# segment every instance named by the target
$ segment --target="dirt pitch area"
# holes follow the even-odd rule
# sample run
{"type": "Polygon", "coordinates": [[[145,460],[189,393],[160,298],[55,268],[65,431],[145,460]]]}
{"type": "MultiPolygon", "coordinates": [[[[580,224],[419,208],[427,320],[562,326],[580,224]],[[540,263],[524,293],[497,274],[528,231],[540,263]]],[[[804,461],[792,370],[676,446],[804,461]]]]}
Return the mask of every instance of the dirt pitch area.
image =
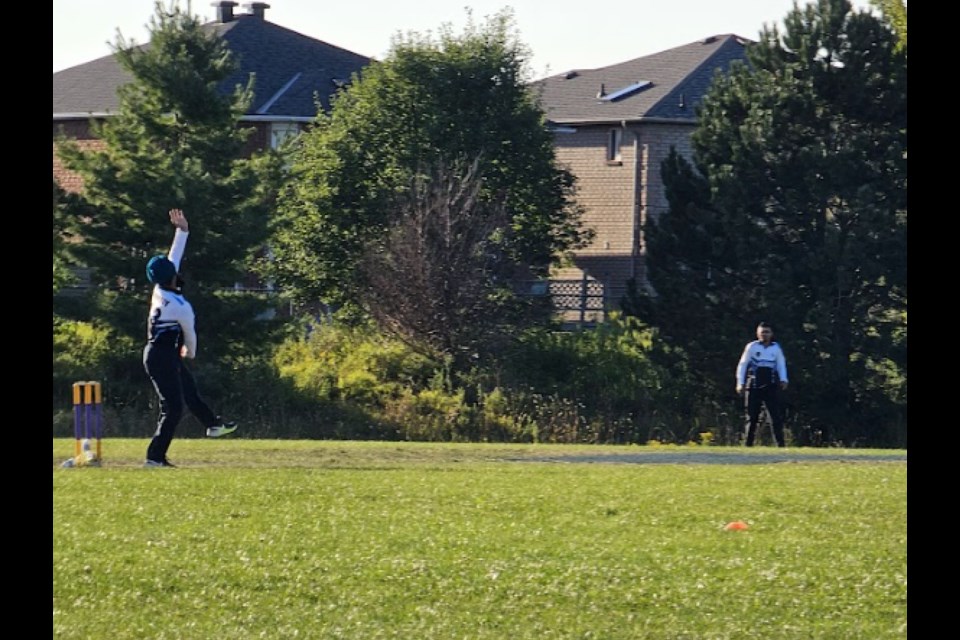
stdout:
{"type": "Polygon", "coordinates": [[[860,454],[845,452],[832,453],[820,451],[816,452],[790,451],[781,452],[734,452],[726,451],[712,452],[708,451],[668,452],[658,451],[631,453],[594,455],[576,454],[557,456],[542,456],[523,458],[523,461],[570,463],[659,464],[762,464],[785,463],[848,462],[854,463],[907,462],[907,454],[878,455],[860,454]]]}

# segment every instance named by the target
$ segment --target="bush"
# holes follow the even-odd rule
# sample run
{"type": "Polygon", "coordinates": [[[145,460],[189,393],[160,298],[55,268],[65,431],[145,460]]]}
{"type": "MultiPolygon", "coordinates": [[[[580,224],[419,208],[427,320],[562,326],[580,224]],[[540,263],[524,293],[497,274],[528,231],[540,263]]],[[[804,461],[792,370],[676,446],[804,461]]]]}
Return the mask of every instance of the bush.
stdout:
{"type": "MultiPolygon", "coordinates": [[[[736,442],[740,416],[699,397],[696,380],[683,352],[660,344],[656,332],[631,317],[614,317],[596,329],[568,332],[539,329],[525,332],[496,361],[478,362],[472,371],[452,377],[449,364],[428,359],[404,343],[381,334],[370,325],[354,322],[288,322],[285,337],[275,342],[265,333],[259,348],[237,349],[219,360],[197,360],[192,369],[202,392],[215,411],[241,423],[245,437],[569,443],[736,442]]],[[[70,386],[74,380],[99,379],[104,383],[106,435],[149,437],[155,426],[158,404],[141,365],[141,345],[94,321],[55,320],[54,433],[71,434],[70,386]]],[[[192,428],[193,417],[187,415],[177,437],[202,436],[202,428],[192,428]]]]}
{"type": "Polygon", "coordinates": [[[419,390],[427,387],[436,370],[435,364],[401,343],[379,334],[368,326],[346,326],[334,324],[322,324],[317,326],[308,326],[306,336],[288,338],[278,348],[274,357],[274,363],[281,377],[289,379],[296,389],[318,399],[333,400],[349,400],[373,407],[382,407],[388,399],[397,397],[403,389],[419,390]]]}
{"type": "Polygon", "coordinates": [[[536,440],[552,442],[632,442],[643,441],[654,411],[654,400],[663,384],[664,372],[651,360],[650,353],[654,346],[655,333],[636,319],[613,314],[608,321],[594,329],[566,332],[537,329],[525,334],[502,364],[502,376],[513,399],[514,410],[529,418],[531,425],[535,424],[536,440]]]}
{"type": "Polygon", "coordinates": [[[440,390],[426,389],[416,392],[406,389],[400,395],[389,402],[381,414],[381,419],[396,425],[397,432],[402,439],[414,441],[438,441],[442,442],[467,441],[466,432],[470,419],[468,409],[464,403],[462,391],[452,394],[440,390]]]}
{"type": "Polygon", "coordinates": [[[100,323],[65,319],[54,316],[53,323],[53,409],[65,410],[72,407],[72,383],[79,381],[100,381],[106,394],[108,389],[123,388],[121,406],[127,405],[131,400],[128,393],[133,380],[140,389],[148,382],[143,369],[139,345],[129,338],[119,334],[107,326],[100,323]]]}
{"type": "MultiPolygon", "coordinates": [[[[409,440],[580,443],[643,443],[652,438],[659,441],[684,443],[700,439],[700,432],[711,432],[706,423],[716,423],[708,406],[698,401],[682,352],[671,353],[658,343],[656,333],[633,317],[616,316],[593,330],[566,332],[538,329],[526,332],[496,361],[477,364],[473,371],[452,378],[445,363],[431,361],[400,342],[384,336],[368,325],[324,324],[308,328],[306,336],[289,338],[278,348],[274,361],[281,377],[314,402],[327,402],[368,416],[364,433],[378,432],[409,440]]],[[[714,433],[707,439],[717,441],[714,433]]]]}

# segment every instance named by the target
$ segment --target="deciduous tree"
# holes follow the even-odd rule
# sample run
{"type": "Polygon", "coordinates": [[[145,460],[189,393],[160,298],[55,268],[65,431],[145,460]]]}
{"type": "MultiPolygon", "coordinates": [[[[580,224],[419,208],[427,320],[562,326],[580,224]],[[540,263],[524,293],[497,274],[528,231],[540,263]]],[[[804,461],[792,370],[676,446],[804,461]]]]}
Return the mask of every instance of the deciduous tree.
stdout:
{"type": "Polygon", "coordinates": [[[421,170],[391,206],[394,223],[381,240],[372,242],[360,261],[363,285],[359,301],[380,326],[438,361],[449,363],[454,371],[465,371],[476,358],[499,351],[513,328],[523,324],[524,316],[530,316],[527,301],[510,295],[509,271],[503,268],[511,263],[504,255],[506,243],[499,241],[511,233],[510,219],[502,197],[481,197],[483,185],[479,158],[465,166],[443,163],[421,170]]]}
{"type": "Polygon", "coordinates": [[[573,198],[573,176],[558,165],[543,112],[527,85],[527,51],[514,32],[510,13],[502,12],[480,27],[471,21],[462,35],[441,28],[438,38],[414,33],[396,37],[386,59],[372,64],[335,99],[331,113],[320,115],[292,161],[290,186],[281,194],[278,223],[271,238],[274,256],[269,270],[279,283],[304,299],[320,299],[333,304],[356,302],[367,285],[368,271],[359,267],[369,248],[391,232],[405,208],[392,205],[418,183],[418,169],[437,166],[442,158],[479,158],[480,200],[501,202],[509,219],[509,233],[495,237],[506,266],[543,275],[553,260],[585,239],[573,198]]]}

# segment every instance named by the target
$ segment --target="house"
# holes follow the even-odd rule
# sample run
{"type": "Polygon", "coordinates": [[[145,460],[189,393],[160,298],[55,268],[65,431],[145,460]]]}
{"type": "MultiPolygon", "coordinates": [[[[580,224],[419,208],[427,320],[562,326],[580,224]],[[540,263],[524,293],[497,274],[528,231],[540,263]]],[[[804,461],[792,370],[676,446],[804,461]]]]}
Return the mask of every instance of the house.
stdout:
{"type": "MultiPolygon", "coordinates": [[[[370,58],[309,37],[267,21],[264,13],[271,5],[261,2],[246,3],[249,13],[234,13],[237,2],[223,0],[211,3],[216,9],[216,19],[204,25],[205,29],[224,39],[239,62],[239,70],[221,83],[219,88],[225,95],[231,93],[237,84],[245,85],[250,74],[255,74],[254,98],[248,111],[241,119],[241,126],[255,129],[248,141],[248,152],[276,145],[314,119],[317,113],[315,95],[325,110],[329,109],[331,96],[356,73],[371,62],[370,58]]],[[[90,120],[110,118],[119,108],[118,88],[132,80],[132,76],[119,64],[113,55],[109,55],[53,74],[53,130],[55,139],[60,131],[86,145],[95,146],[100,143],[90,134],[90,120]]],[[[67,191],[79,191],[82,187],[79,177],[64,169],[54,151],[53,166],[54,178],[67,191]]]]}
{"type": "MultiPolygon", "coordinates": [[[[748,40],[727,33],[603,68],[574,70],[533,82],[555,136],[557,158],[578,177],[578,199],[585,211],[584,222],[597,233],[590,246],[575,253],[573,266],[555,270],[549,283],[534,283],[540,293],[550,293],[557,307],[578,310],[571,319],[585,321],[584,308],[597,309],[596,318],[617,307],[631,279],[645,286],[643,226],[668,208],[659,169],[672,146],[689,157],[690,135],[696,127],[696,109],[717,71],[724,72],[736,61],[744,61],[748,40]]],[[[217,18],[204,26],[227,41],[239,60],[241,69],[220,86],[226,94],[254,72],[256,97],[240,124],[256,128],[248,143],[251,150],[277,144],[316,117],[315,93],[327,110],[331,95],[372,59],[275,25],[265,20],[266,3],[245,4],[250,13],[235,14],[236,1],[216,1],[217,18]]],[[[60,130],[88,145],[97,145],[89,130],[90,119],[109,118],[119,107],[117,88],[131,79],[111,55],[54,74],[54,136],[60,130]]],[[[54,152],[54,176],[66,190],[80,190],[79,179],[63,169],[54,152]]]]}
{"type": "Polygon", "coordinates": [[[589,247],[576,252],[573,266],[555,270],[551,287],[555,300],[564,280],[588,283],[591,289],[564,291],[570,299],[596,300],[591,308],[617,309],[630,279],[645,287],[643,228],[648,220],[653,220],[668,208],[659,168],[672,147],[689,158],[691,151],[690,136],[696,125],[696,110],[717,71],[726,72],[735,61],[745,61],[746,39],[728,33],[606,67],[574,70],[537,81],[534,85],[555,135],[557,159],[578,177],[578,201],[584,208],[584,223],[595,230],[596,235],[589,247]]]}

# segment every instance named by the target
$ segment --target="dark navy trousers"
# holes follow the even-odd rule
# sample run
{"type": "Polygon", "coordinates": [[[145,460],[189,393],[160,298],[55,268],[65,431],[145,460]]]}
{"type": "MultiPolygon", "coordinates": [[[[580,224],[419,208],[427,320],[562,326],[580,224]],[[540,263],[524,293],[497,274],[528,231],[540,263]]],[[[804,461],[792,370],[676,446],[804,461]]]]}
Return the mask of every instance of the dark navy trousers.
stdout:
{"type": "Polygon", "coordinates": [[[746,424],[745,442],[746,446],[753,446],[758,427],[761,407],[765,404],[771,418],[773,434],[778,447],[785,447],[783,414],[779,396],[779,385],[775,382],[766,386],[757,388],[748,387],[745,393],[745,401],[747,417],[746,424]]]}
{"type": "Polygon", "coordinates": [[[178,353],[178,349],[170,345],[147,344],[143,353],[143,364],[159,398],[160,408],[157,429],[147,449],[147,459],[158,462],[164,461],[178,425],[182,417],[184,404],[205,428],[215,426],[219,422],[218,418],[200,396],[193,376],[178,353]]]}

